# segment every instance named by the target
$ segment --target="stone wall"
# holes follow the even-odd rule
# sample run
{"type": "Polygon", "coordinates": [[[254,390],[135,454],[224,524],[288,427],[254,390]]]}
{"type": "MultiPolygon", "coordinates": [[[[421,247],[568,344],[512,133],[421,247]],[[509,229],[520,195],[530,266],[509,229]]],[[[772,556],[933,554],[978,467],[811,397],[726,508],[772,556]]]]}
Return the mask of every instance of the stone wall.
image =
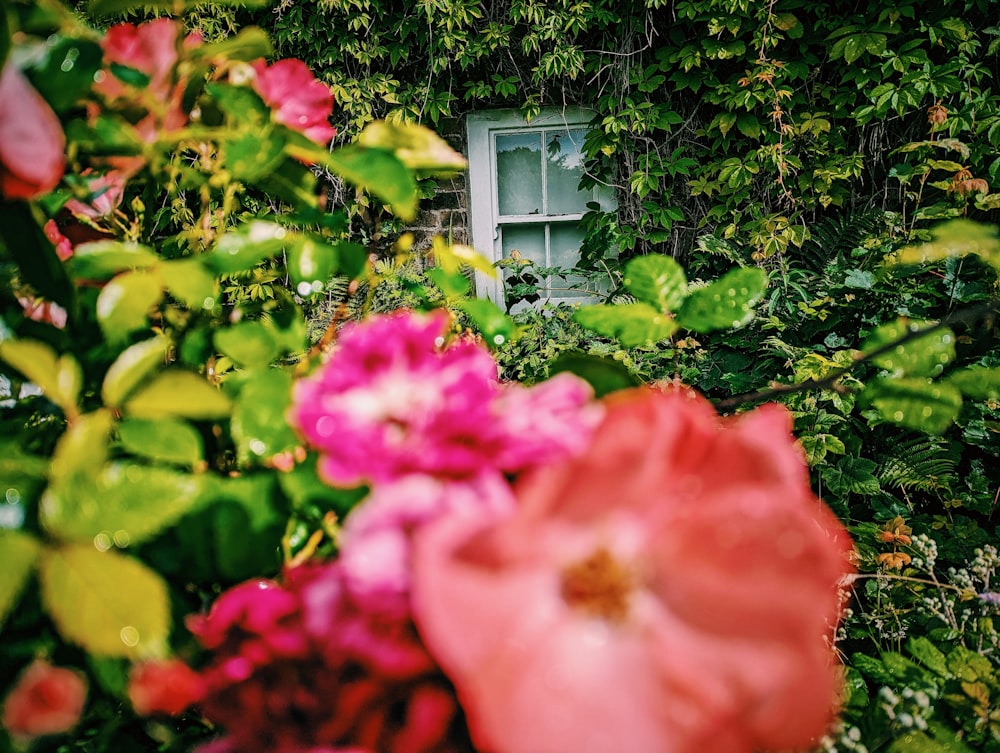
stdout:
{"type": "MultiPolygon", "coordinates": [[[[439,180],[434,195],[422,201],[417,219],[409,229],[415,236],[415,250],[426,249],[435,235],[440,235],[453,244],[469,244],[471,240],[469,220],[467,185],[468,175],[464,172],[451,177],[439,180]]],[[[437,130],[453,149],[467,156],[465,127],[464,120],[453,119],[440,124],[437,130]]]]}

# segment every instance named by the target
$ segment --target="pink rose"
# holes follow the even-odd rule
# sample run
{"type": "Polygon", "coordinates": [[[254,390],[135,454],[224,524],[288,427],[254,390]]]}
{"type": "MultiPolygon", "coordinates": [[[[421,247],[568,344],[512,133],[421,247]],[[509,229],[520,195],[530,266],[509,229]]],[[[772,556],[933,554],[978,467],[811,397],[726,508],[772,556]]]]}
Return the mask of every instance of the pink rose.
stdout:
{"type": "Polygon", "coordinates": [[[61,179],[65,166],[65,137],[59,120],[48,104],[13,64],[8,62],[0,73],[0,100],[3,104],[0,114],[0,194],[10,199],[31,199],[52,191],[61,179]]]}
{"type": "Polygon", "coordinates": [[[275,120],[299,132],[320,145],[327,145],[336,134],[336,129],[329,125],[329,118],[333,110],[334,99],[329,87],[316,79],[305,63],[296,59],[283,59],[269,66],[262,60],[256,61],[253,66],[256,76],[252,86],[272,111],[275,120]]]}
{"type": "Polygon", "coordinates": [[[533,472],[516,485],[517,511],[507,518],[442,517],[416,534],[412,585],[414,618],[426,645],[456,686],[476,747],[495,753],[613,753],[737,753],[807,746],[830,722],[842,680],[829,642],[839,615],[838,584],[848,571],[849,536],[833,515],[810,491],[803,456],[791,435],[789,415],[778,406],[765,406],[737,418],[719,419],[706,401],[687,391],[632,390],[607,399],[607,414],[588,450],[580,457],[533,472]]]}
{"type": "Polygon", "coordinates": [[[86,179],[87,190],[90,194],[89,203],[85,203],[76,199],[71,199],[65,203],[65,208],[76,217],[91,220],[96,220],[108,217],[113,214],[123,200],[126,176],[123,172],[112,170],[102,175],[86,175],[80,176],[86,179]]]}
{"type": "Polygon", "coordinates": [[[66,732],[76,725],[82,713],[87,693],[87,684],[82,675],[75,671],[53,666],[42,660],[37,660],[23,672],[4,703],[1,722],[11,736],[17,739],[31,739],[39,736],[66,732]]]}
{"type": "Polygon", "coordinates": [[[64,329],[67,323],[68,317],[68,312],[56,303],[35,298],[31,296],[19,296],[18,300],[27,318],[34,321],[50,324],[58,329],[64,329]]]}
{"type": "Polygon", "coordinates": [[[178,715],[191,706],[199,702],[204,692],[204,684],[200,676],[183,662],[177,659],[144,662],[133,667],[129,680],[128,695],[135,711],[141,716],[148,716],[156,714],[178,715]]]}

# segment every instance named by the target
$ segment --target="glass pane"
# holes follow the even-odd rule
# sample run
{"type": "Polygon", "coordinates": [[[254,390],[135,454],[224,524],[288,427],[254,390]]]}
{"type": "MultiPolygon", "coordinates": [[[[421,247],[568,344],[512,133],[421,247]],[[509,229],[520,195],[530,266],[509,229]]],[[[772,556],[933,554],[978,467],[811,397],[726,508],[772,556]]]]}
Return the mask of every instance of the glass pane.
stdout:
{"type": "Polygon", "coordinates": [[[587,212],[586,203],[593,200],[592,191],[579,191],[578,187],[583,171],[581,150],[586,132],[582,130],[548,132],[546,136],[547,183],[547,210],[550,215],[587,212]]]}
{"type": "Polygon", "coordinates": [[[542,197],[541,153],[542,133],[537,132],[517,134],[496,135],[496,156],[498,199],[499,215],[518,215],[541,214],[543,210],[542,197]]]}
{"type": "Polygon", "coordinates": [[[547,266],[545,246],[545,225],[507,225],[502,228],[502,243],[503,257],[509,257],[512,251],[517,250],[522,258],[531,259],[541,266],[547,266]]]}
{"type": "MultiPolygon", "coordinates": [[[[580,247],[583,240],[584,234],[580,227],[575,223],[554,223],[550,225],[550,253],[551,265],[566,268],[574,267],[578,263],[580,256],[580,247]]],[[[554,278],[550,281],[550,287],[564,289],[583,282],[583,278],[571,275],[564,278],[560,277],[554,278]]],[[[586,295],[586,291],[554,290],[553,295],[563,298],[581,297],[586,295]]]]}

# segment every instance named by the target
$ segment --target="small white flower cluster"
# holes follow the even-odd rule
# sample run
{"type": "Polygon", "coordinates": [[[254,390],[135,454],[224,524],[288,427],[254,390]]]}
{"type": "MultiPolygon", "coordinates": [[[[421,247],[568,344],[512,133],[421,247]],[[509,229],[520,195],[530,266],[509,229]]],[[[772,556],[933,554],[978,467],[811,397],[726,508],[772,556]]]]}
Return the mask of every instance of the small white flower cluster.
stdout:
{"type": "Polygon", "coordinates": [[[911,545],[912,553],[912,566],[928,571],[932,571],[935,566],[938,554],[938,550],[937,543],[926,534],[921,533],[913,536],[911,545]]]}
{"type": "Polygon", "coordinates": [[[937,690],[933,687],[925,689],[904,688],[898,694],[887,686],[883,686],[878,693],[879,706],[892,722],[894,726],[904,730],[927,730],[928,720],[932,717],[934,709],[933,701],[937,696],[937,690]]]}
{"type": "Polygon", "coordinates": [[[820,738],[818,752],[827,753],[868,753],[867,747],[861,742],[862,736],[861,730],[853,726],[847,728],[841,720],[827,735],[820,738]]]}

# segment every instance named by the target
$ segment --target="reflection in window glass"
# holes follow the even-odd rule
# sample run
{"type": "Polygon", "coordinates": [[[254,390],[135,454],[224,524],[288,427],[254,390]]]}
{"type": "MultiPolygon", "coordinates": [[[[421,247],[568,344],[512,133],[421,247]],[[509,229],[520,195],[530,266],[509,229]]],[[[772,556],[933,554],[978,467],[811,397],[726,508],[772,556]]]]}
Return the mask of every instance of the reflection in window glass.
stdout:
{"type": "Polygon", "coordinates": [[[539,131],[534,133],[496,135],[496,156],[498,207],[500,215],[520,215],[539,214],[543,213],[542,192],[542,161],[541,157],[542,135],[539,131]]]}
{"type": "MultiPolygon", "coordinates": [[[[578,223],[553,223],[550,227],[550,266],[560,267],[567,269],[575,267],[580,258],[580,248],[584,238],[584,234],[578,223]]],[[[553,278],[550,282],[550,286],[565,288],[584,282],[583,278],[571,275],[564,278],[553,278]]],[[[584,291],[568,290],[559,291],[560,297],[579,297],[588,295],[584,291]]]]}
{"type": "Polygon", "coordinates": [[[583,160],[581,151],[586,131],[578,130],[547,132],[546,137],[546,166],[547,214],[554,215],[587,212],[586,202],[593,200],[592,191],[578,189],[583,170],[583,160]]]}
{"type": "Polygon", "coordinates": [[[509,257],[514,250],[518,251],[522,258],[531,259],[541,266],[548,266],[546,255],[545,232],[545,225],[505,225],[502,234],[503,257],[509,257]]]}

